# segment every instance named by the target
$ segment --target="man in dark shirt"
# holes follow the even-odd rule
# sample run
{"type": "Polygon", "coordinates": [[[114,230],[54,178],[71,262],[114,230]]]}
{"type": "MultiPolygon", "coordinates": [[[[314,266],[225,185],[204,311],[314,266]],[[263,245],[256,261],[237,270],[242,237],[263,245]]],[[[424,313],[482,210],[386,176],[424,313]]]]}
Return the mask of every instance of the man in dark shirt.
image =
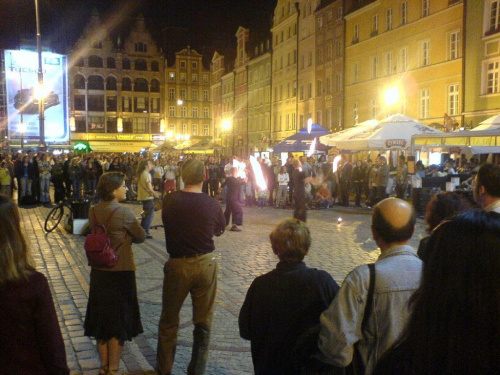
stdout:
{"type": "Polygon", "coordinates": [[[291,178],[294,186],[293,195],[295,206],[293,217],[300,220],[305,222],[307,218],[306,200],[305,187],[305,183],[306,177],[305,173],[301,168],[301,162],[297,159],[292,161],[294,169],[291,178]]]}
{"type": "MultiPolygon", "coordinates": [[[[307,267],[303,260],[309,250],[311,242],[310,231],[306,224],[296,219],[285,219],[279,223],[270,235],[272,249],[279,259],[276,269],[255,279],[249,288],[239,316],[239,328],[241,337],[250,341],[255,374],[299,374],[302,366],[306,367],[310,370],[318,364],[302,351],[306,349],[298,341],[299,337],[313,327],[319,324],[319,317],[333,300],[340,287],[327,272],[307,267]]],[[[319,352],[316,339],[310,354],[319,352]]]]}
{"type": "Polygon", "coordinates": [[[186,296],[191,293],[193,309],[194,336],[191,360],[187,370],[187,374],[203,374],[206,365],[217,285],[217,262],[212,253],[215,248],[212,236],[219,236],[225,231],[225,219],[219,204],[214,198],[202,193],[202,187],[205,176],[205,166],[200,160],[192,159],[185,162],[182,167],[182,178],[185,184],[184,190],[165,195],[162,211],[162,219],[164,227],[167,251],[170,256],[164,267],[164,279],[162,301],[162,311],[158,330],[157,373],[163,375],[171,373],[174,361],[179,323],[179,314],[186,296]]]}
{"type": "Polygon", "coordinates": [[[230,231],[241,231],[240,227],[243,222],[243,211],[239,202],[241,188],[246,182],[246,180],[237,177],[238,172],[236,166],[231,169],[232,176],[226,178],[224,182],[221,187],[221,189],[227,186],[226,208],[224,212],[225,219],[226,221],[226,225],[229,225],[232,214],[232,226],[230,231]]]}

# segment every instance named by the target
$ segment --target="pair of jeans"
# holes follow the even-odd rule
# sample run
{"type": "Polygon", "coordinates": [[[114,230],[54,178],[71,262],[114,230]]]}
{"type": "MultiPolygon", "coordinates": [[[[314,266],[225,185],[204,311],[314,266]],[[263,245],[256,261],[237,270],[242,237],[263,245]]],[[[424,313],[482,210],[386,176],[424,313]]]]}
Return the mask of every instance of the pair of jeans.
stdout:
{"type": "Polygon", "coordinates": [[[232,214],[232,224],[237,224],[235,225],[241,226],[243,221],[243,211],[239,202],[232,197],[230,197],[229,199],[228,197],[226,204],[226,208],[224,212],[224,214],[226,221],[226,225],[229,225],[232,214]]]}
{"type": "Polygon", "coordinates": [[[49,192],[50,184],[50,178],[41,178],[40,181],[40,187],[41,195],[40,202],[43,203],[50,203],[50,196],[49,192]]]}
{"type": "Polygon", "coordinates": [[[20,198],[24,197],[26,195],[32,195],[32,181],[33,180],[24,177],[20,178],[20,198]]]}
{"type": "Polygon", "coordinates": [[[149,231],[154,217],[154,200],[152,199],[148,199],[150,200],[146,200],[142,201],[144,214],[141,221],[141,227],[146,231],[147,235],[149,235],[149,231]]]}
{"type": "Polygon", "coordinates": [[[164,267],[164,278],[162,300],[162,311],[159,324],[158,333],[157,362],[157,373],[163,375],[171,373],[175,357],[179,324],[179,314],[187,294],[191,295],[193,310],[193,322],[194,326],[192,356],[186,373],[191,375],[204,373],[208,356],[210,336],[217,285],[217,274],[218,266],[213,253],[187,258],[169,258],[164,267]]]}
{"type": "Polygon", "coordinates": [[[287,185],[279,185],[278,190],[278,192],[276,198],[276,206],[284,206],[286,205],[286,201],[287,185]]]}
{"type": "Polygon", "coordinates": [[[73,194],[73,198],[76,199],[80,199],[81,181],[78,179],[74,179],[76,180],[72,180],[73,194]]]}

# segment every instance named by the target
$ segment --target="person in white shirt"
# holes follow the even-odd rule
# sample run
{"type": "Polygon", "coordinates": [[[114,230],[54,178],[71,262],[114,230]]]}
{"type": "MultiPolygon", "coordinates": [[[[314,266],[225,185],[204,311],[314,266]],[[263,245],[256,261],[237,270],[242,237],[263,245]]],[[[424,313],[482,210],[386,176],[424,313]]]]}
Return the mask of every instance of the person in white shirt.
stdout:
{"type": "Polygon", "coordinates": [[[276,199],[276,208],[279,208],[280,206],[284,208],[286,204],[286,197],[287,189],[289,181],[290,180],[289,175],[286,170],[286,167],[282,166],[279,173],[277,177],[278,181],[278,191],[276,199]]]}

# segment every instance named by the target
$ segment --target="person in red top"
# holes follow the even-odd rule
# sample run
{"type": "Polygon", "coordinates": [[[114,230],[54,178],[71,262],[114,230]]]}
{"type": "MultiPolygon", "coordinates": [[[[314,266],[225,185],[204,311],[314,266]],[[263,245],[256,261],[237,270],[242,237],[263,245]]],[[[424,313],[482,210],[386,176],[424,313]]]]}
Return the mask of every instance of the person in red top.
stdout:
{"type": "Polygon", "coordinates": [[[4,195],[0,195],[0,255],[0,370],[1,374],[60,375],[68,375],[70,372],[67,366],[65,348],[47,279],[43,274],[35,270],[28,246],[20,227],[20,217],[17,207],[12,200],[4,195]]]}

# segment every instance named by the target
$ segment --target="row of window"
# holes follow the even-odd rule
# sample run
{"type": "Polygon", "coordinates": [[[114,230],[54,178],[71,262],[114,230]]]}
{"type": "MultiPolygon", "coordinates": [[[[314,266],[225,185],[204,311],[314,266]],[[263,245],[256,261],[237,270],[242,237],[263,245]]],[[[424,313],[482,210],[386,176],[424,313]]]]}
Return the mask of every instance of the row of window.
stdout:
{"type": "MultiPolygon", "coordinates": [[[[176,73],[174,72],[169,72],[168,75],[168,81],[171,82],[175,83],[176,81],[176,73]]],[[[187,83],[187,73],[180,73],[179,78],[179,82],[182,83],[187,83]]],[[[198,83],[199,81],[198,77],[198,73],[192,73],[190,83],[198,83]]],[[[209,74],[207,73],[202,75],[202,79],[204,84],[209,84],[209,74]]]]}
{"type": "MultiPolygon", "coordinates": [[[[191,93],[190,97],[187,96],[188,90],[186,89],[179,89],[179,98],[182,100],[187,100],[198,101],[199,99],[199,89],[195,88],[191,89],[191,93]]],[[[176,100],[177,98],[176,92],[176,88],[169,88],[168,91],[168,99],[171,100],[176,100]]],[[[202,99],[204,101],[210,101],[209,90],[203,90],[203,94],[202,99]]]]}
{"type": "MultiPolygon", "coordinates": [[[[95,55],[88,56],[88,67],[97,68],[104,68],[104,59],[99,56],[95,55]]],[[[134,70],[139,71],[148,71],[148,64],[146,60],[142,59],[136,59],[134,62],[134,70]]],[[[112,57],[106,57],[106,68],[111,69],[116,69],[117,65],[116,63],[116,59],[112,57]]],[[[122,70],[131,70],[131,61],[127,58],[122,58],[122,70]]],[[[150,71],[159,72],[159,65],[158,61],[150,61],[150,71]]],[[[76,64],[76,66],[80,67],[84,67],[85,65],[84,59],[80,58],[76,64]]]]}
{"type": "Polygon", "coordinates": [[[199,134],[199,125],[197,124],[193,124],[191,125],[191,129],[189,129],[189,124],[184,123],[179,126],[181,127],[178,127],[175,123],[169,122],[168,127],[168,131],[172,132],[173,134],[178,133],[177,129],[179,128],[180,132],[180,134],[187,135],[189,134],[195,136],[199,135],[208,136],[210,135],[210,128],[208,124],[203,124],[202,127],[202,134],[199,134]]]}
{"type": "MultiPolygon", "coordinates": [[[[75,133],[118,133],[117,124],[117,117],[89,116],[87,118],[80,116],[75,116],[75,133]]],[[[148,119],[150,118],[136,117],[132,118],[128,117],[123,117],[123,133],[130,134],[142,134],[146,133],[151,134],[160,134],[160,119],[156,118],[148,119]]]]}
{"type": "Polygon", "coordinates": [[[120,99],[115,96],[93,95],[74,95],[74,109],[78,111],[116,112],[118,109],[118,100],[121,100],[121,108],[123,112],[148,113],[160,113],[160,98],[130,97],[125,96],[120,99]]]}
{"type": "MultiPolygon", "coordinates": [[[[117,90],[117,79],[112,76],[107,77],[105,82],[103,76],[93,75],[89,76],[87,80],[81,75],[76,75],[74,79],[74,89],[102,90],[115,91],[117,90]]],[[[160,93],[160,82],[156,79],[152,79],[150,83],[146,78],[135,78],[132,86],[132,79],[125,77],[122,80],[121,87],[122,91],[132,91],[133,86],[133,91],[138,92],[151,92],[160,93]]]]}
{"type": "MultiPolygon", "coordinates": [[[[169,106],[169,117],[174,117],[178,116],[183,117],[187,117],[188,115],[188,111],[187,106],[169,106]]],[[[199,108],[197,107],[192,107],[191,110],[191,117],[194,118],[198,118],[199,116],[199,108]]],[[[203,107],[203,111],[202,116],[204,118],[210,118],[210,111],[209,107],[203,107]]]]}
{"type": "MultiPolygon", "coordinates": [[[[147,52],[147,44],[142,42],[136,42],[134,46],[134,51],[137,52],[147,52]]],[[[97,49],[102,49],[103,47],[102,41],[93,41],[91,44],[92,48],[97,49]]]]}

